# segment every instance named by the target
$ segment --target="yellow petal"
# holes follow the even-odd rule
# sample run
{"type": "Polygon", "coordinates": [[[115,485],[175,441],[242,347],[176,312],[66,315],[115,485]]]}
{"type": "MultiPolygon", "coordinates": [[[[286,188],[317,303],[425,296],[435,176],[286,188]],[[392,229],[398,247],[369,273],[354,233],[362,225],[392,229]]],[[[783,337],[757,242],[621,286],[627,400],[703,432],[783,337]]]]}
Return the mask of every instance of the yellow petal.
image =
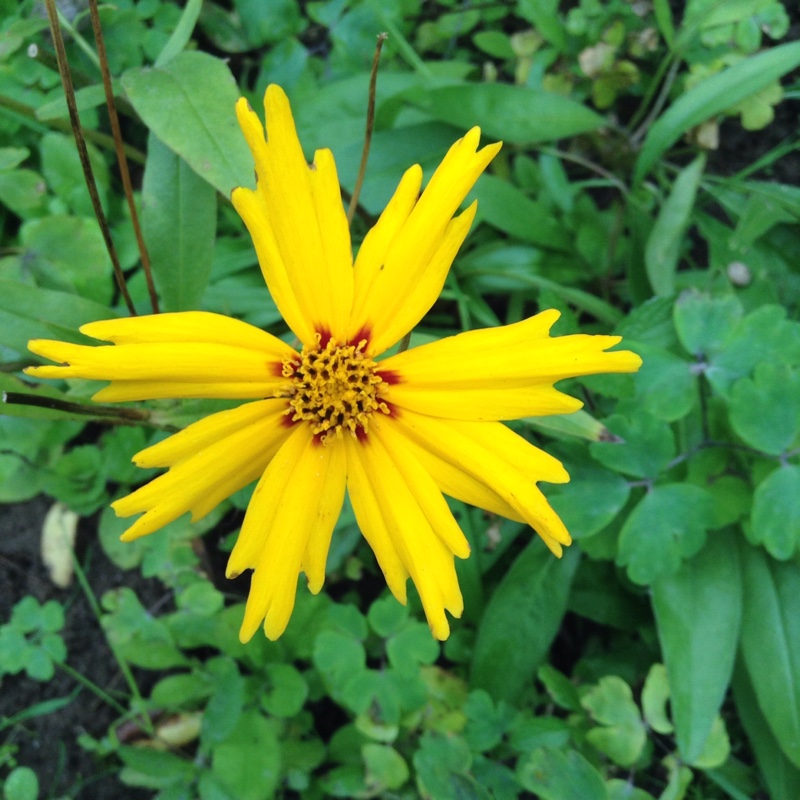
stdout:
{"type": "Polygon", "coordinates": [[[208,312],[190,311],[123,318],[93,322],[80,327],[81,332],[93,338],[118,344],[145,344],[178,342],[210,343],[254,350],[279,360],[292,355],[294,351],[289,345],[276,337],[248,323],[226,316],[208,312]]]}
{"type": "Polygon", "coordinates": [[[581,406],[581,402],[555,390],[551,384],[564,378],[600,373],[636,371],[642,362],[638,355],[627,351],[603,352],[620,341],[620,337],[579,335],[550,338],[547,331],[558,316],[558,312],[548,311],[514,325],[468,332],[427,344],[404,352],[383,361],[380,367],[394,374],[396,380],[387,399],[396,405],[430,415],[461,419],[486,420],[513,419],[521,416],[571,413],[581,406]]]}
{"type": "MultiPolygon", "coordinates": [[[[288,296],[287,281],[302,317],[318,332],[331,335],[343,342],[347,332],[345,328],[352,302],[353,281],[351,256],[344,244],[345,236],[349,246],[349,232],[342,225],[341,199],[334,184],[338,182],[332,158],[325,150],[318,153],[316,167],[309,168],[298,139],[288,99],[280,87],[271,84],[265,94],[266,142],[262,144],[251,112],[241,100],[236,110],[256,162],[258,204],[246,190],[236,190],[233,198],[255,240],[259,230],[269,230],[273,236],[265,234],[256,245],[260,260],[264,257],[271,263],[262,264],[271,290],[273,276],[278,278],[277,294],[282,297],[288,296]]],[[[304,330],[301,339],[307,344],[313,344],[304,330]]]]}
{"type": "Polygon", "coordinates": [[[338,517],[344,493],[345,473],[344,448],[338,441],[326,446],[315,441],[309,427],[301,424],[290,436],[278,455],[291,460],[289,480],[278,479],[283,485],[282,494],[265,496],[270,484],[269,478],[259,484],[247,513],[239,539],[252,540],[257,537],[260,542],[240,636],[243,642],[250,638],[263,619],[266,636],[274,640],[283,633],[293,610],[298,575],[311,542],[323,550],[314,554],[314,562],[321,561],[323,570],[332,531],[338,517]],[[265,509],[267,503],[273,505],[271,509],[265,509]]]}
{"type": "MultiPolygon", "coordinates": [[[[234,430],[230,420],[214,420],[221,415],[212,415],[159,444],[142,452],[146,456],[159,449],[163,457],[154,459],[162,462],[165,451],[182,457],[167,472],[112,504],[117,515],[123,517],[145,512],[122,536],[123,540],[129,541],[150,533],[188,512],[192,513],[192,520],[200,519],[226,498],[253,481],[262,473],[289,432],[282,422],[282,414],[263,413],[255,420],[245,421],[245,415],[239,415],[239,425],[234,430]],[[192,454],[188,448],[193,441],[199,446],[192,454]]],[[[261,402],[250,405],[261,408],[261,402]]]]}
{"type": "Polygon", "coordinates": [[[133,458],[133,463],[142,468],[168,467],[193,456],[208,446],[224,439],[234,433],[261,421],[269,422],[277,427],[283,422],[287,403],[283,400],[270,399],[242,405],[236,408],[215,413],[191,424],[181,431],[137,453],[133,458]]]}
{"type": "MultiPolygon", "coordinates": [[[[377,222],[368,232],[359,248],[354,267],[355,284],[354,311],[354,318],[359,315],[363,322],[363,312],[375,278],[384,269],[386,257],[396,237],[403,227],[419,198],[423,174],[420,165],[413,165],[404,174],[393,196],[381,214],[377,222]]],[[[351,339],[358,331],[354,328],[351,332],[351,339]]]]}
{"type": "MultiPolygon", "coordinates": [[[[419,502],[416,491],[419,487],[414,481],[417,476],[411,475],[411,481],[400,471],[378,436],[373,431],[355,450],[376,500],[394,548],[418,590],[428,622],[435,637],[444,640],[449,634],[449,625],[445,612],[445,608],[458,618],[463,610],[463,601],[456,576],[453,553],[435,533],[419,502]]],[[[367,521],[359,519],[363,531],[367,521]]],[[[354,509],[358,518],[358,511],[354,503],[354,509]]]]}
{"type": "Polygon", "coordinates": [[[385,420],[379,430],[375,430],[370,434],[378,437],[399,472],[410,487],[431,528],[447,547],[459,558],[466,559],[470,554],[469,544],[445,500],[432,477],[420,463],[408,445],[408,438],[389,420],[385,420]]]}
{"type": "MultiPolygon", "coordinates": [[[[366,322],[363,327],[373,331],[369,341],[369,349],[376,354],[383,352],[397,342],[417,324],[428,311],[440,294],[453,261],[470,228],[477,209],[477,200],[448,224],[437,248],[424,269],[417,276],[417,280],[413,287],[406,285],[405,277],[396,271],[394,275],[400,278],[391,294],[381,297],[380,292],[370,297],[367,318],[375,323],[366,322]],[[385,303],[383,312],[379,311],[381,302],[385,303]],[[406,292],[406,297],[401,296],[399,292],[406,292]]],[[[391,289],[387,280],[384,288],[391,289]]]]}
{"type": "Polygon", "coordinates": [[[569,478],[558,461],[531,445],[524,446],[516,441],[513,433],[499,423],[475,423],[435,418],[404,410],[394,418],[406,434],[419,446],[428,450],[441,460],[449,462],[488,486],[533,527],[553,552],[560,556],[561,544],[570,544],[571,539],[564,525],[535,484],[536,479],[562,483],[569,478]]]}
{"type": "MultiPolygon", "coordinates": [[[[435,301],[456,251],[465,237],[474,213],[474,208],[451,226],[453,216],[479,176],[500,148],[500,144],[494,144],[477,151],[480,135],[479,128],[474,128],[452,146],[412,210],[408,214],[406,202],[398,202],[395,210],[385,212],[380,221],[392,235],[387,247],[384,235],[376,235],[376,248],[364,260],[364,270],[359,269],[356,279],[366,285],[357,287],[350,336],[360,330],[371,331],[370,352],[376,354],[400,339],[422,316],[435,301]],[[376,268],[376,255],[382,256],[376,268]]],[[[414,186],[409,176],[407,189],[414,186]]]]}
{"type": "MultiPolygon", "coordinates": [[[[235,188],[231,195],[232,203],[248,229],[257,255],[262,274],[272,297],[282,317],[301,342],[306,345],[313,345],[315,337],[314,319],[306,316],[300,305],[287,273],[287,269],[272,230],[263,197],[258,193],[246,188],[235,188]]],[[[254,113],[250,111],[259,126],[261,125],[254,113]]]]}
{"type": "Polygon", "coordinates": [[[222,344],[190,342],[131,344],[93,347],[49,340],[31,340],[28,347],[34,353],[66,365],[29,368],[29,373],[39,377],[78,378],[97,380],[136,380],[204,383],[205,382],[263,382],[275,387],[285,384],[286,380],[281,373],[282,363],[273,355],[246,348],[222,344]]]}
{"type": "MultiPolygon", "coordinates": [[[[250,382],[244,381],[228,383],[210,382],[193,383],[189,382],[132,380],[128,381],[115,381],[97,392],[92,397],[93,401],[109,403],[168,398],[204,398],[253,400],[273,396],[277,384],[274,379],[267,382],[250,382]]],[[[62,368],[56,367],[48,368],[29,368],[58,370],[62,368]]],[[[37,373],[30,372],[40,377],[46,377],[37,373]]]]}
{"type": "Polygon", "coordinates": [[[404,606],[407,600],[406,583],[409,575],[391,539],[382,510],[366,471],[366,467],[361,457],[361,444],[347,435],[344,442],[347,453],[347,488],[361,532],[374,553],[385,578],[388,587],[394,596],[404,606]]]}

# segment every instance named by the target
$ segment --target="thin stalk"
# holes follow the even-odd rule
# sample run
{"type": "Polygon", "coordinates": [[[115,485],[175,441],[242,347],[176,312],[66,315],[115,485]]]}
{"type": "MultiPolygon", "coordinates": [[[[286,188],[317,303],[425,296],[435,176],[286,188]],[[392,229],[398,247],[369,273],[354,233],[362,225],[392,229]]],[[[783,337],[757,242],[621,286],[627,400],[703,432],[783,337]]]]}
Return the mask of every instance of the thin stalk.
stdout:
{"type": "MultiPolygon", "coordinates": [[[[144,702],[139,688],[128,664],[118,653],[111,641],[105,637],[113,656],[116,661],[133,697],[136,701],[137,708],[144,708],[144,702]]],[[[97,621],[102,626],[102,612],[99,604],[89,584],[85,574],[77,558],[73,552],[73,563],[76,576],[97,621]]],[[[149,718],[143,714],[142,721],[143,726],[151,736],[156,734],[149,718]]]]}
{"type": "MultiPolygon", "coordinates": [[[[61,119],[52,119],[45,121],[38,120],[35,108],[0,93],[0,109],[5,109],[21,117],[23,122],[38,131],[43,132],[49,129],[65,132],[71,132],[72,128],[69,122],[61,119]]],[[[104,133],[82,128],[81,131],[85,139],[100,147],[110,150],[115,150],[115,144],[112,137],[104,133]]],[[[124,144],[124,153],[130,160],[140,164],[145,164],[146,158],[144,153],[128,144],[124,144]]]]}
{"type": "Polygon", "coordinates": [[[117,711],[120,715],[127,715],[129,711],[100,687],[88,678],[64,662],[56,662],[58,666],[62,669],[75,680],[117,711]]]}
{"type": "Polygon", "coordinates": [[[90,45],[82,35],[78,32],[76,27],[58,10],[58,20],[61,28],[66,30],[75,43],[95,66],[99,68],[100,64],[98,58],[98,54],[94,52],[90,45]]]}
{"type": "Polygon", "coordinates": [[[58,15],[54,0],[45,0],[51,32],[55,48],[58,65],[69,113],[71,125],[88,190],[96,217],[108,252],[112,262],[117,283],[131,315],[136,315],[136,311],[130,296],[106,218],[101,205],[85,141],[82,134],[76,102],[58,15]]]}
{"type": "Polygon", "coordinates": [[[86,405],[41,395],[4,391],[0,397],[3,403],[32,406],[61,411],[68,413],[90,416],[96,418],[107,418],[126,423],[146,423],[149,419],[149,412],[142,410],[130,408],[117,408],[108,406],[86,405]]]}
{"type": "Polygon", "coordinates": [[[680,68],[681,61],[676,58],[671,65],[665,78],[659,94],[651,110],[641,124],[630,136],[631,145],[635,147],[644,137],[652,124],[661,112],[669,96],[671,90],[680,68]]]}
{"type": "Polygon", "coordinates": [[[348,226],[352,223],[366,171],[374,123],[377,77],[381,50],[384,42],[389,35],[381,32],[377,37],[376,46],[372,64],[369,88],[367,116],[364,143],[359,170],[347,214],[348,226]]]}
{"type": "Polygon", "coordinates": [[[615,175],[601,166],[584,157],[551,147],[543,146],[537,148],[539,152],[557,157],[580,165],[604,178],[618,189],[625,196],[629,195],[629,190],[625,183],[615,175]]]}
{"type": "Polygon", "coordinates": [[[153,313],[159,313],[158,300],[153,280],[149,255],[145,244],[133,195],[133,191],[127,161],[125,156],[122,137],[114,97],[108,61],[97,4],[97,0],[89,0],[89,6],[99,62],[105,92],[106,102],[116,153],[118,165],[144,271],[153,313]]]}

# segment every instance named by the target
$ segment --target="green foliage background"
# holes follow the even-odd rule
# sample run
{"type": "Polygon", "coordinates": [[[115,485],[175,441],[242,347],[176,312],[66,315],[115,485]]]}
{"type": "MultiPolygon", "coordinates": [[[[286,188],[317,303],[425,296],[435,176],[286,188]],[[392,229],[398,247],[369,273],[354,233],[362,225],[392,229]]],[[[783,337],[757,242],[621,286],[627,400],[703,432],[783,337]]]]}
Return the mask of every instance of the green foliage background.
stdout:
{"type": "MultiPolygon", "coordinates": [[[[573,481],[545,490],[577,541],[560,562],[524,526],[453,503],[474,553],[458,567],[467,610],[444,647],[432,639],[413,599],[406,610],[379,588],[379,572],[346,507],[327,563],[329,594],[313,597],[301,586],[294,618],[281,641],[237,642],[242,598],[224,594],[203,573],[193,540],[205,535],[206,548],[231,548],[216,526],[248,504],[245,490],[197,525],[181,519],[145,540],[123,546],[109,502],[150,476],[128,462],[136,450],[218,407],[214,402],[152,403],[135,426],[113,414],[101,428],[84,413],[93,385],[37,385],[21,377],[29,337],[81,340],[78,325],[123,313],[72,141],[45,17],[35,2],[0,1],[0,220],[0,388],[75,403],[71,410],[5,403],[0,418],[0,502],[13,503],[44,493],[92,521],[107,555],[120,567],[160,578],[174,595],[174,608],[152,615],[129,587],[109,592],[98,607],[109,651],[130,678],[126,693],[93,689],[120,714],[106,735],[74,743],[117,765],[122,784],[150,788],[159,800],[266,800],[273,797],[596,800],[800,798],[800,326],[799,322],[800,188],[781,182],[781,160],[798,148],[794,137],[735,167],[712,157],[718,144],[771,124],[775,108],[796,101],[800,88],[784,78],[800,67],[800,43],[788,37],[790,21],[782,2],[690,0],[679,17],[668,2],[528,0],[491,3],[407,0],[121,1],[100,11],[155,279],[164,310],[211,309],[286,334],[260,277],[251,243],[227,199],[232,187],[250,182],[253,167],[232,110],[241,93],[258,109],[266,83],[279,82],[290,95],[305,152],[332,147],[345,192],[353,189],[362,143],[370,64],[378,31],[388,31],[379,80],[374,140],[354,233],[358,242],[407,166],[420,161],[428,173],[463,130],[476,124],[506,146],[474,190],[480,215],[418,340],[518,320],[548,306],[564,312],[555,332],[617,332],[645,361],[636,376],[594,377],[564,388],[586,399],[586,410],[565,418],[525,419],[513,427],[565,461],[573,481]],[[118,724],[150,713],[147,748],[121,743],[118,724]],[[153,690],[142,697],[129,667],[158,672],[153,690]]],[[[62,21],[100,196],[139,312],[149,311],[143,274],[108,135],[97,61],[84,7],[76,3],[62,21]]],[[[60,606],[26,597],[0,625],[0,676],[22,672],[42,682],[69,665],[60,606]]],[[[38,777],[4,750],[4,793],[11,800],[37,797],[38,777]]]]}

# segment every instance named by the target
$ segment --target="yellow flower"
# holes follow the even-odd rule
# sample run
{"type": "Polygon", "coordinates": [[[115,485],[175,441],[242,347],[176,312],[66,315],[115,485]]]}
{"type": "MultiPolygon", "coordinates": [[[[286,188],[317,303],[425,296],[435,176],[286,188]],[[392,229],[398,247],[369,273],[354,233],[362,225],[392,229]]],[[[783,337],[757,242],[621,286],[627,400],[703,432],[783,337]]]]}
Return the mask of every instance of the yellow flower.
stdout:
{"type": "Polygon", "coordinates": [[[354,260],[332,152],[319,149],[310,168],[305,160],[285,93],[273,85],[265,93],[267,133],[244,99],[236,105],[238,119],[256,163],[257,190],[235,189],[231,199],[251,233],[267,287],[299,343],[299,350],[242,321],[206,312],[186,312],[94,322],[80,328],[85,335],[114,345],[94,347],[39,339],[29,343],[32,352],[66,366],[33,366],[27,373],[44,378],[81,378],[111,381],[93,399],[110,402],[163,398],[234,398],[254,401],[207,417],[134,456],[138,467],[167,467],[168,471],[112,505],[120,517],[143,513],[121,537],[127,541],[148,534],[188,512],[198,520],[237,490],[259,479],[226,570],[229,577],[254,569],[240,636],[246,642],[263,621],[268,638],[280,637],[290,619],[301,570],[314,594],[321,590],[332,532],[347,490],[359,524],[397,600],[405,604],[407,578],[414,580],[433,634],[443,640],[450,634],[445,609],[458,618],[464,608],[453,560],[469,556],[469,546],[443,494],[531,525],[557,556],[570,535],[535,484],[569,480],[561,463],[508,429],[499,420],[572,412],[582,404],[552,386],[559,379],[603,372],[635,372],[641,359],[628,351],[606,352],[620,337],[577,335],[549,338],[559,312],[549,311],[507,327],[471,331],[375,360],[416,325],[438,297],[451,264],[474,219],[476,203],[454,216],[471,187],[500,148],[500,143],[478,149],[480,130],[475,127],[453,145],[421,194],[422,171],[411,166],[354,260]]]}

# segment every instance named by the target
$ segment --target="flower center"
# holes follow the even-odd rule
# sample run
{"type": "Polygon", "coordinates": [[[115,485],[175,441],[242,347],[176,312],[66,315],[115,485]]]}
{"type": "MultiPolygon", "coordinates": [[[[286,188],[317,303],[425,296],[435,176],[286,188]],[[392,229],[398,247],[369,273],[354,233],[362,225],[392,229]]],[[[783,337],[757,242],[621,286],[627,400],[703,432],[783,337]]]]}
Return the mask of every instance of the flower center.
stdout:
{"type": "Polygon", "coordinates": [[[280,397],[287,397],[292,422],[307,421],[324,444],[332,435],[341,437],[346,430],[353,436],[366,435],[371,416],[375,411],[388,415],[391,409],[381,398],[387,385],[377,372],[377,363],[363,354],[366,342],[362,340],[358,345],[338,345],[334,339],[329,339],[324,346],[303,347],[300,358],[288,358],[283,361],[282,375],[291,379],[291,384],[278,392],[280,397]]]}

